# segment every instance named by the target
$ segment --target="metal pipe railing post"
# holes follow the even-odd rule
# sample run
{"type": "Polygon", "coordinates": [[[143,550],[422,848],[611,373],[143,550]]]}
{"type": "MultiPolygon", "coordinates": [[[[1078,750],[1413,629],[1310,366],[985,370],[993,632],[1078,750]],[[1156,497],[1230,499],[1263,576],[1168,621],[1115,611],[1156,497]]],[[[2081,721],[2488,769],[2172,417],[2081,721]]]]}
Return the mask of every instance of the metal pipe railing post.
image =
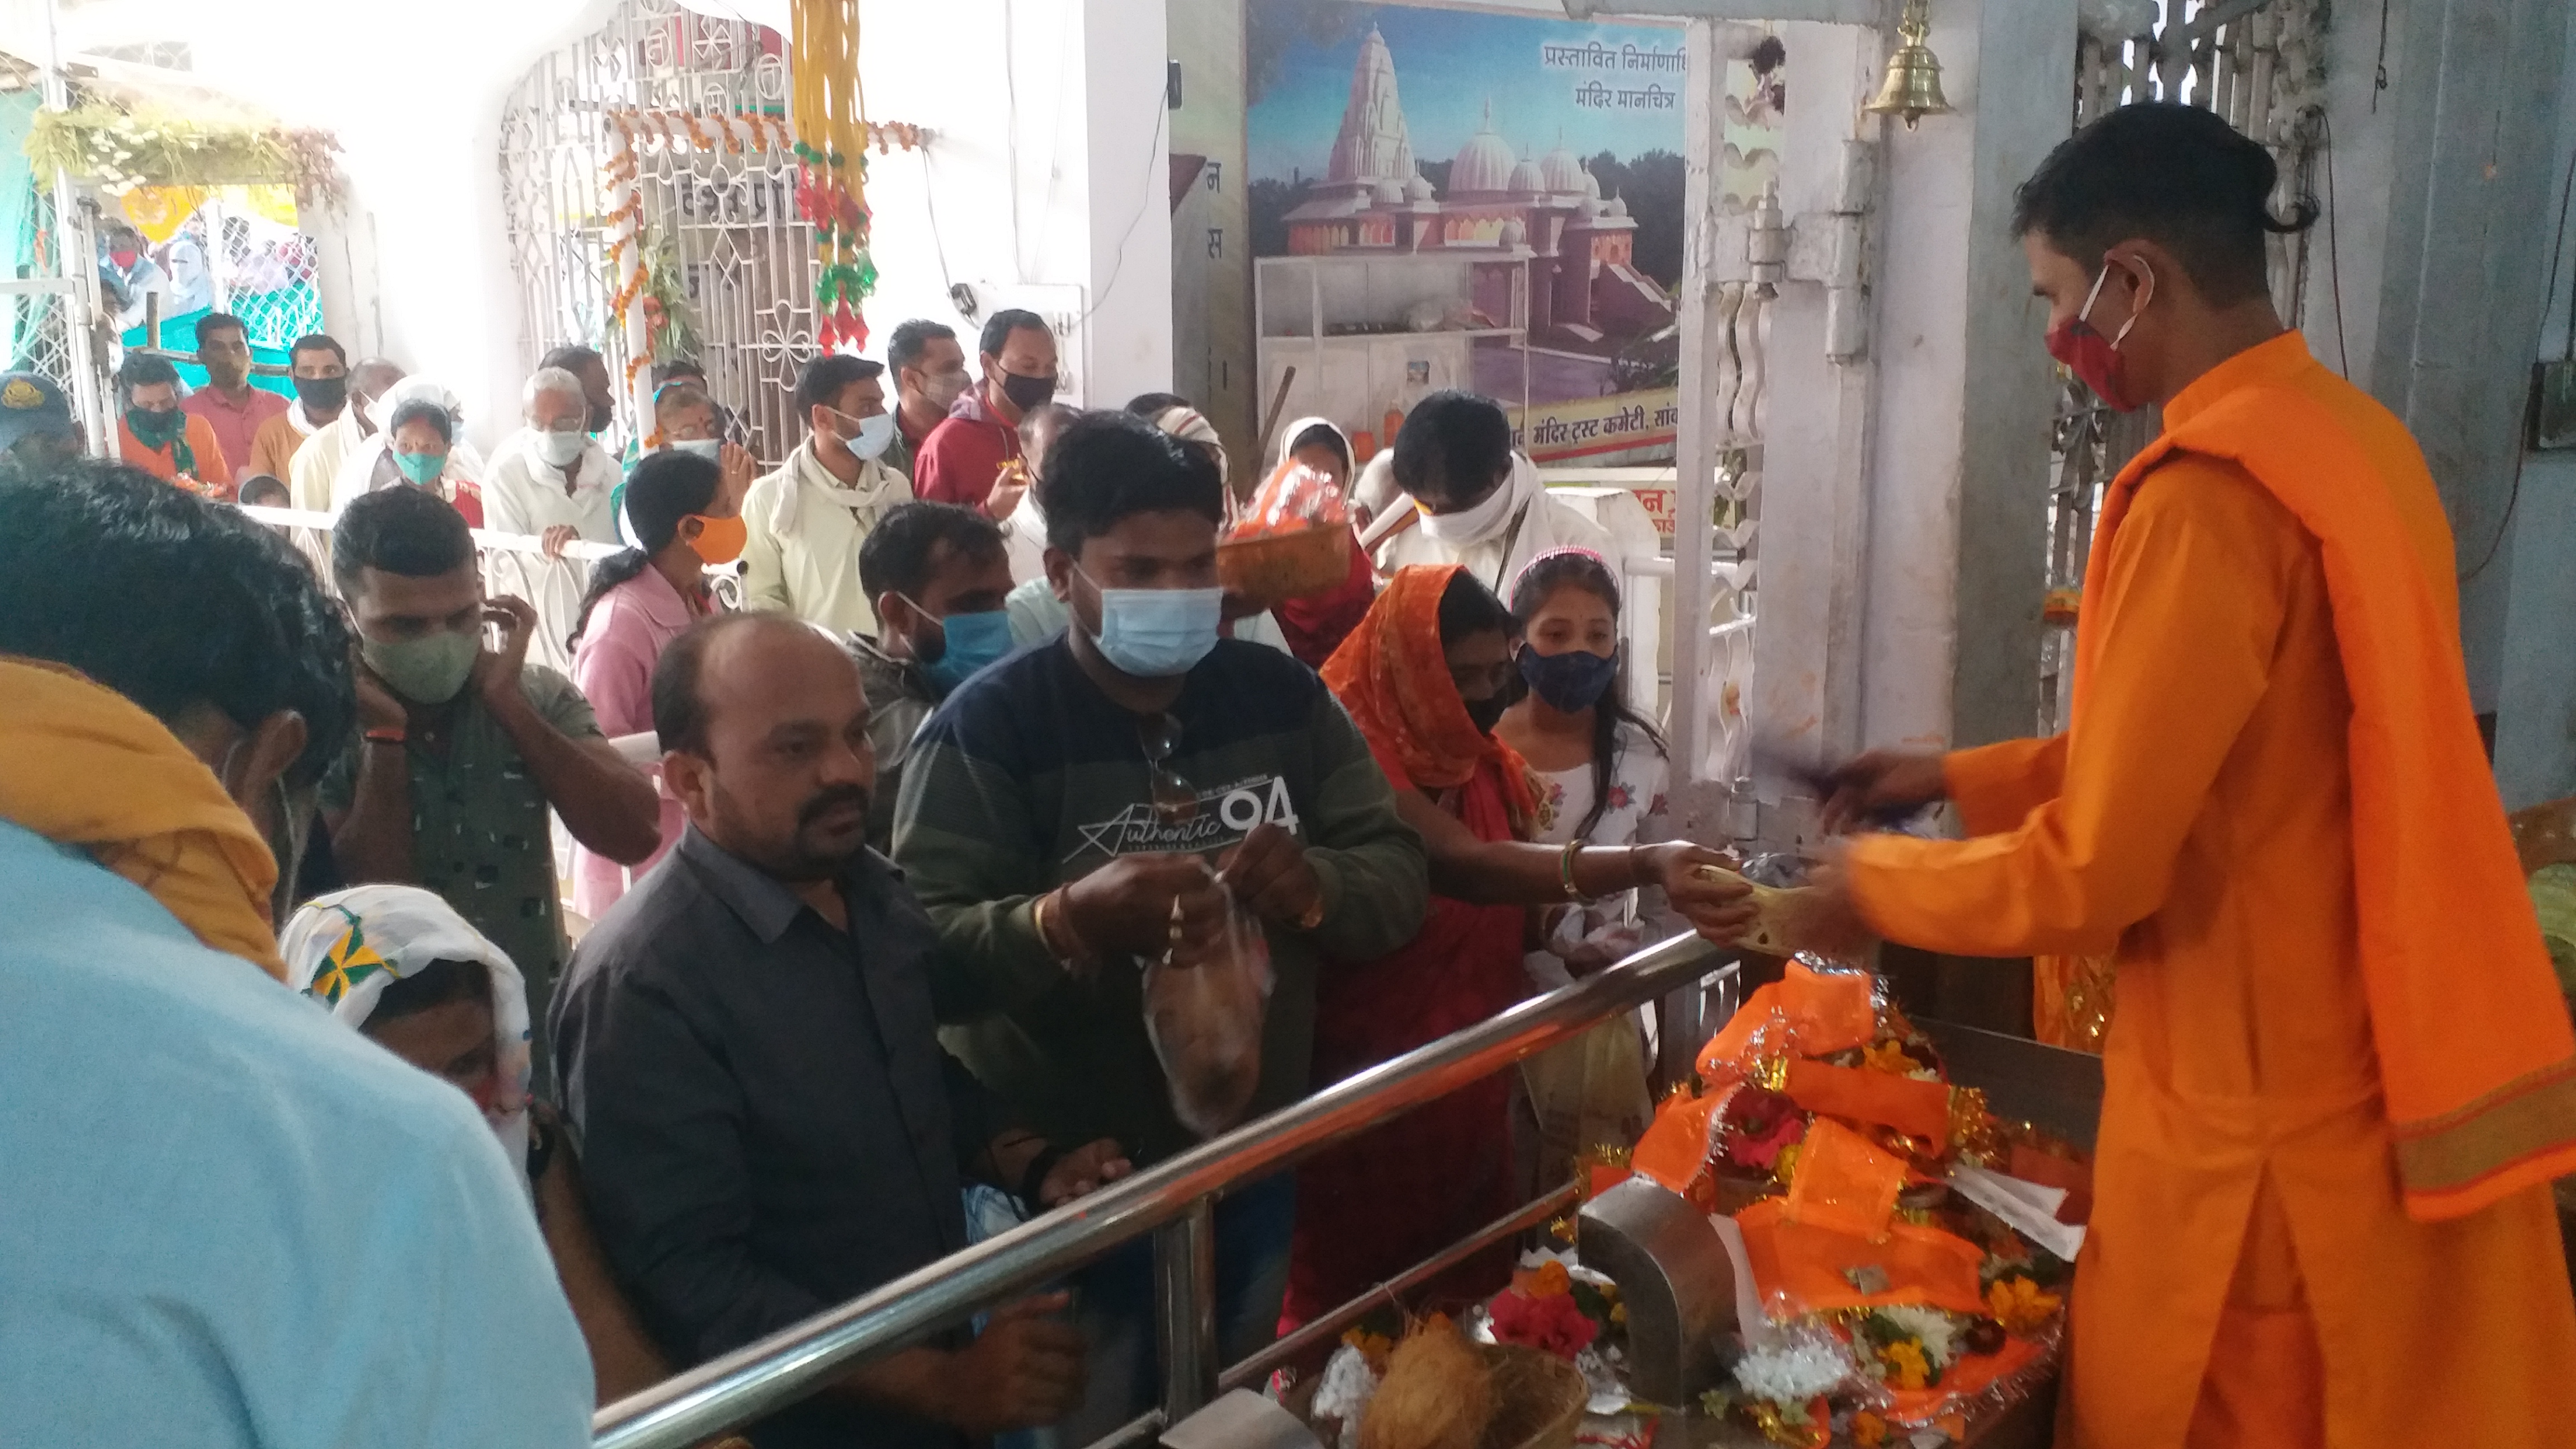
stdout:
{"type": "Polygon", "coordinates": [[[1158,1342],[1161,1354],[1163,1423],[1176,1425],[1214,1398],[1220,1359],[1215,1320],[1215,1235],[1212,1197],[1201,1196],[1178,1219],[1154,1231],[1154,1263],[1158,1342]]]}

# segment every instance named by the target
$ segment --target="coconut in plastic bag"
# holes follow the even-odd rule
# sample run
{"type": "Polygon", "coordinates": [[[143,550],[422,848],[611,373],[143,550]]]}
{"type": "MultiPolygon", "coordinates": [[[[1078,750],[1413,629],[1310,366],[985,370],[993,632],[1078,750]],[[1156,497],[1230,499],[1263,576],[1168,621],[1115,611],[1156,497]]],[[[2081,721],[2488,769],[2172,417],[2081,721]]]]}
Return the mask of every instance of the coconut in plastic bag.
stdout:
{"type": "Polygon", "coordinates": [[[1142,986],[1146,1031],[1166,1078],[1174,1113],[1183,1126],[1204,1139],[1241,1122],[1257,1089],[1261,1071],[1261,1040],[1271,976],[1267,939],[1255,917],[1227,889],[1224,921],[1204,947],[1184,940],[1176,899],[1170,947],[1145,967],[1142,986]]]}

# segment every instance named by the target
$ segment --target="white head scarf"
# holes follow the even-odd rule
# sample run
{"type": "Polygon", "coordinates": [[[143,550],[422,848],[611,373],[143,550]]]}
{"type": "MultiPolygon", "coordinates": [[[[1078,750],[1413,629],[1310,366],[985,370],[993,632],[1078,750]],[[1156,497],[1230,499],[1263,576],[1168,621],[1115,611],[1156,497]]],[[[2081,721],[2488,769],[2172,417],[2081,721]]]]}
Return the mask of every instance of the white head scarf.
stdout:
{"type": "Polygon", "coordinates": [[[364,885],[325,895],[301,908],[280,935],[280,950],[288,968],[287,983],[328,1008],[340,1022],[361,1030],[393,981],[409,977],[441,960],[480,962],[490,973],[500,1083],[484,1114],[516,1167],[525,1172],[529,1135],[530,1026],[523,977],[508,957],[434,893],[412,886],[364,885]]]}
{"type": "Polygon", "coordinates": [[[1153,419],[1155,426],[1169,435],[1206,446],[1213,451],[1221,476],[1227,473],[1227,456],[1219,434],[1210,422],[1194,408],[1183,405],[1165,409],[1153,419]]]}
{"type": "MultiPolygon", "coordinates": [[[[1277,462],[1286,463],[1293,456],[1296,440],[1311,429],[1319,427],[1329,430],[1340,440],[1342,454],[1347,461],[1352,457],[1353,451],[1348,435],[1329,419],[1321,416],[1307,416],[1292,421],[1281,431],[1277,462]]],[[[1355,463],[1345,463],[1345,492],[1356,484],[1358,469],[1355,463]]]]}
{"type": "Polygon", "coordinates": [[[431,402],[448,412],[452,422],[452,442],[441,476],[451,487],[459,483],[481,484],[486,469],[480,453],[465,439],[461,399],[443,384],[425,376],[413,375],[397,380],[373,401],[352,404],[361,408],[376,430],[349,450],[333,490],[338,506],[379,486],[379,464],[385,464],[391,440],[387,428],[397,410],[414,401],[431,402]]]}

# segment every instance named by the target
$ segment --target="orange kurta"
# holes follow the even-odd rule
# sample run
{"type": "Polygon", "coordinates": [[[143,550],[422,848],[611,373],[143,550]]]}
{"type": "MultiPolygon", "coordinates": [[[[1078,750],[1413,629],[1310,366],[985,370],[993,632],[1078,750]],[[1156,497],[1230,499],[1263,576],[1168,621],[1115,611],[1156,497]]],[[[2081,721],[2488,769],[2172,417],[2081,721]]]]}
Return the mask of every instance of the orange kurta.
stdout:
{"type": "MultiPolygon", "coordinates": [[[[2050,741],[2018,741],[1952,755],[1945,771],[1973,839],[1955,843],[1872,837],[1854,846],[1849,873],[1857,904],[1893,940],[1963,955],[2116,952],[2118,1007],[2107,1042],[2093,1229],[2079,1267],[2070,1402],[2075,1444],[2164,1447],[2189,1442],[2340,1446],[2533,1443],[2576,1383],[2576,1326],[2546,1188],[2488,1174],[2495,1200],[2442,1222],[2410,1218],[2383,1058],[2407,1024],[2374,1035],[2373,1002],[2391,1000],[2386,972],[2366,978],[2357,890],[2352,745],[2354,707],[2320,540],[2284,493],[2215,447],[2211,451],[2152,449],[2112,487],[2080,629],[2079,684],[2073,729],[2050,741]]],[[[2369,468],[2337,483],[2349,489],[2387,488],[2375,505],[2406,542],[2371,557],[2373,567],[2432,575],[2434,609],[2456,620],[2450,546],[2429,482],[2402,428],[2311,359],[2293,332],[2214,368],[2167,405],[2168,438],[2188,448],[2194,422],[2250,387],[2298,401],[2266,424],[2330,433],[2369,468]]],[[[2531,1034],[2545,1056],[2563,1017],[2531,1034]]],[[[2421,1058],[2404,1057],[2410,1094],[2422,1079],[2421,1058]]],[[[2483,775],[2439,787],[2492,792],[2483,775]]]]}

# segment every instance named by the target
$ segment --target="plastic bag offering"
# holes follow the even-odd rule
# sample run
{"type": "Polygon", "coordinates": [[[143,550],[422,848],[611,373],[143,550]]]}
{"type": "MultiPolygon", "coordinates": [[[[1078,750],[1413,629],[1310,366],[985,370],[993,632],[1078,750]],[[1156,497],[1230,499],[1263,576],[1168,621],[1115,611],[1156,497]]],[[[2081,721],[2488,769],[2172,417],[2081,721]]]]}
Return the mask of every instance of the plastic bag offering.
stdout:
{"type": "Polygon", "coordinates": [[[1182,1125],[1201,1137],[1212,1137],[1242,1120],[1257,1089],[1261,1070],[1261,1040],[1271,976],[1267,940],[1257,920],[1228,891],[1224,922],[1209,945],[1200,949],[1180,940],[1178,901],[1174,911],[1174,945],[1144,969],[1143,998],[1147,1034],[1168,1082],[1173,1110],[1182,1125]]]}
{"type": "Polygon", "coordinates": [[[1343,583],[1348,574],[1351,539],[1348,506],[1339,487],[1327,476],[1290,458],[1278,466],[1231,523],[1217,553],[1220,581],[1227,592],[1265,608],[1287,599],[1328,592],[1343,583]]]}

